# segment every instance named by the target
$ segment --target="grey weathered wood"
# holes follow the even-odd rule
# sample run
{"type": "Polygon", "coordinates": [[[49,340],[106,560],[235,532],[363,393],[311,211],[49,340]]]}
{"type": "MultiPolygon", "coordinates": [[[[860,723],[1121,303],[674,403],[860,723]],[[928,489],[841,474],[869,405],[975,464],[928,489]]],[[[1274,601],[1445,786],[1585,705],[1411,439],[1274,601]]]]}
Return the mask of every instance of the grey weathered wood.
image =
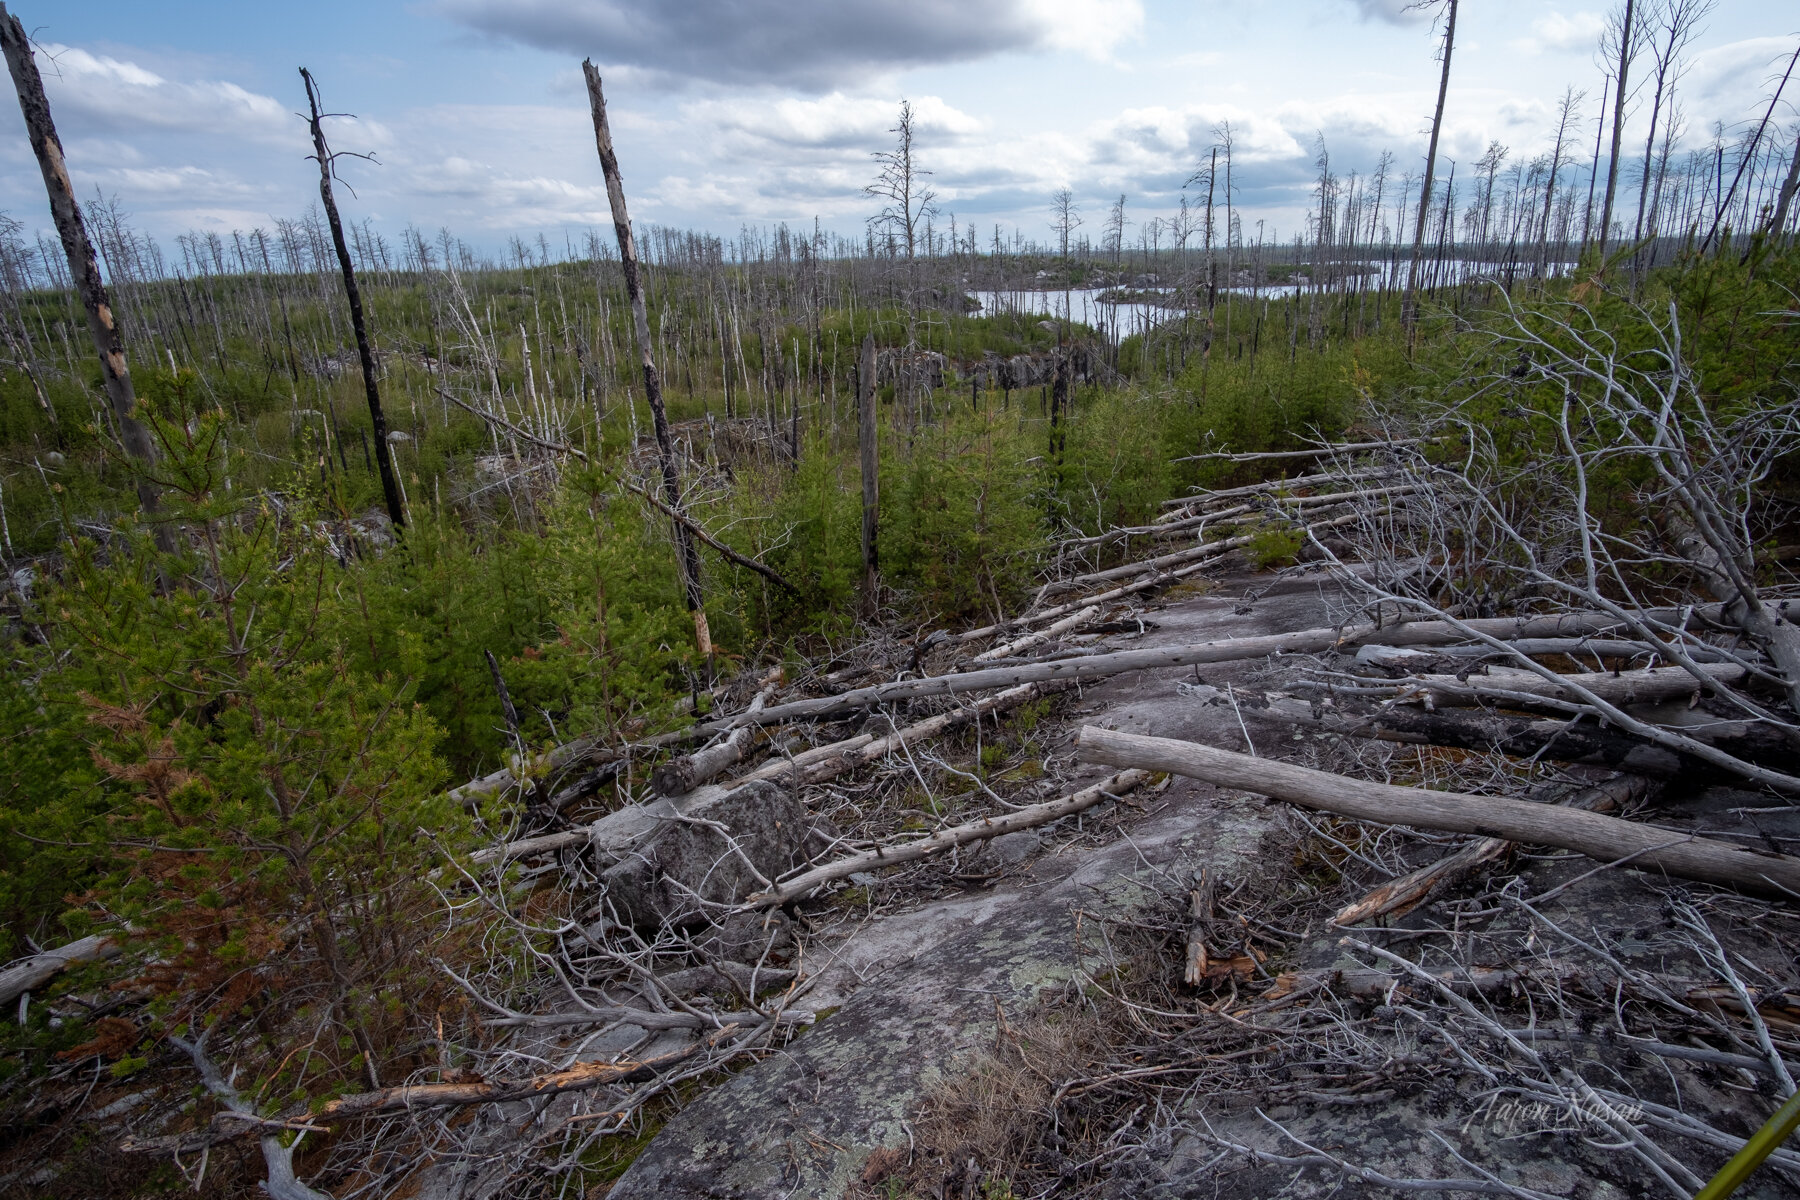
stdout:
{"type": "Polygon", "coordinates": [[[1800,858],[1655,828],[1600,814],[1506,798],[1477,796],[1402,787],[1342,777],[1288,763],[1222,750],[1196,743],[1142,736],[1087,725],[1081,731],[1077,753],[1078,761],[1177,773],[1220,786],[1251,792],[1361,820],[1465,833],[1572,850],[1607,864],[1628,859],[1630,866],[1790,898],[1800,895],[1800,858]]]}
{"type": "MultiPolygon", "coordinates": [[[[1334,915],[1333,924],[1350,925],[1379,916],[1405,913],[1429,897],[1434,891],[1463,878],[1487,864],[1505,858],[1517,844],[1500,838],[1481,838],[1407,875],[1385,882],[1334,915]]],[[[1566,806],[1598,812],[1608,812],[1660,792],[1661,785],[1635,775],[1622,775],[1593,787],[1580,789],[1558,801],[1566,806]]]]}
{"type": "MultiPolygon", "coordinates": [[[[597,145],[621,258],[621,267],[632,311],[634,335],[639,349],[645,393],[651,410],[667,506],[679,512],[684,512],[673,444],[661,392],[660,375],[654,359],[638,259],[618,162],[610,131],[601,78],[591,60],[584,60],[583,66],[597,145]]],[[[684,599],[693,618],[700,654],[711,657],[712,645],[704,607],[698,552],[690,530],[680,521],[674,523],[684,587],[684,599]]]]}
{"type": "MultiPolygon", "coordinates": [[[[1484,674],[1470,674],[1466,679],[1453,675],[1425,675],[1394,681],[1401,695],[1417,695],[1442,704],[1471,703],[1486,698],[1505,699],[1510,696],[1533,696],[1573,703],[1584,702],[1565,685],[1557,685],[1530,671],[1496,668],[1484,674]]],[[[1696,695],[1702,688],[1692,672],[1678,666],[1611,673],[1595,672],[1569,676],[1570,682],[1609,702],[1623,705],[1656,703],[1696,695]]],[[[1741,667],[1725,663],[1697,663],[1698,672],[1725,685],[1741,684],[1747,672],[1741,667]]]]}
{"type": "Polygon", "coordinates": [[[768,763],[737,779],[701,787],[682,797],[665,797],[610,813],[587,827],[530,838],[476,852],[470,860],[481,865],[579,846],[590,846],[603,861],[610,861],[633,849],[667,820],[694,817],[718,800],[739,789],[765,781],[793,787],[824,782],[985,715],[1013,708],[1054,689],[1057,685],[1026,684],[921,720],[882,737],[865,734],[768,763]]]}
{"type": "Polygon", "coordinates": [[[816,867],[746,899],[745,908],[778,906],[806,897],[825,884],[858,873],[920,860],[959,846],[1039,826],[1085,810],[1119,794],[1134,789],[1151,778],[1151,771],[1126,770],[1070,795],[943,830],[910,842],[878,848],[816,867]]]}
{"type": "Polygon", "coordinates": [[[90,935],[56,949],[18,959],[0,969],[0,1006],[8,1005],[25,993],[37,990],[70,967],[117,957],[123,948],[109,935],[90,935]]]}
{"type": "MultiPolygon", "coordinates": [[[[1452,644],[1468,639],[1462,628],[1447,622],[1418,622],[1401,625],[1321,628],[1288,633],[1155,648],[893,682],[849,691],[837,696],[797,701],[727,718],[700,727],[710,733],[752,722],[766,724],[799,719],[814,719],[899,701],[1010,687],[1035,682],[1100,678],[1132,671],[1254,659],[1280,654],[1317,653],[1374,642],[1392,645],[1452,644]]],[[[1462,622],[1461,626],[1497,638],[1577,636],[1614,629],[1618,621],[1606,614],[1573,614],[1532,618],[1501,618],[1462,622]]]]}

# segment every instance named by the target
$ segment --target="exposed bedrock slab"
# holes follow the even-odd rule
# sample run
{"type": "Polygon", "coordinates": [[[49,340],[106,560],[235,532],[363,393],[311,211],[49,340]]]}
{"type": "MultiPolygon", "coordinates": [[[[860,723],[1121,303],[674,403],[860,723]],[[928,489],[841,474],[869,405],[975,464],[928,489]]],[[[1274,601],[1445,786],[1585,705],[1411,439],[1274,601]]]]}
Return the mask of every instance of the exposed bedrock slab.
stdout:
{"type": "Polygon", "coordinates": [[[890,947],[905,945],[904,924],[916,919],[930,941],[906,962],[890,962],[833,1012],[783,1051],[704,1094],[668,1125],[609,1194],[611,1200],[694,1197],[764,1200],[841,1195],[875,1148],[908,1144],[904,1122],[930,1085],[961,1058],[994,1038],[996,1002],[1014,1012],[1076,973],[1075,910],[1122,913],[1138,908],[1153,892],[1178,887],[1204,864],[1224,868],[1253,859],[1269,819],[1255,802],[1221,803],[1192,792],[1118,842],[1073,861],[1055,857],[1040,860],[1031,881],[972,903],[936,907],[882,921],[890,947]]]}
{"type": "MultiPolygon", "coordinates": [[[[1154,893],[1180,890],[1202,866],[1233,875],[1257,859],[1262,838],[1277,822],[1261,801],[1222,798],[1212,789],[1179,780],[1107,847],[1043,856],[993,889],[873,921],[835,946],[813,949],[807,971],[817,981],[805,1003],[829,1014],[783,1050],[698,1098],[670,1122],[609,1194],[609,1200],[684,1198],[755,1200],[840,1196],[877,1147],[907,1145],[906,1122],[933,1083],[994,1038],[996,1003],[1013,1013],[1076,973],[1076,911],[1119,915],[1138,908],[1154,893]]],[[[1143,647],[1312,627],[1328,623],[1344,605],[1340,594],[1314,580],[1281,581],[1247,604],[1245,580],[1210,596],[1182,598],[1156,614],[1159,630],[1127,644],[1143,647]]],[[[1074,704],[1092,721],[1137,732],[1198,739],[1238,749],[1245,730],[1232,709],[1200,705],[1180,695],[1177,685],[1194,677],[1186,668],[1113,679],[1086,688],[1074,704]]],[[[1241,679],[1259,664],[1228,664],[1207,672],[1208,682],[1241,679]]]]}

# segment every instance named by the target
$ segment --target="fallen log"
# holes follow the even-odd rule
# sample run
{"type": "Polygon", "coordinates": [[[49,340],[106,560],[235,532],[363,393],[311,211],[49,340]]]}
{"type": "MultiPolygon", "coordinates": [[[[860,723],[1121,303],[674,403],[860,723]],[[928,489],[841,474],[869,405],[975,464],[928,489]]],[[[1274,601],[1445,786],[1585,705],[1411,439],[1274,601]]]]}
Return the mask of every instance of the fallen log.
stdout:
{"type": "MultiPolygon", "coordinates": [[[[755,739],[755,725],[746,725],[734,731],[720,744],[708,747],[689,755],[678,756],[655,770],[651,778],[651,788],[666,797],[683,795],[710,781],[742,760],[749,754],[755,739]]],[[[778,684],[772,683],[757,694],[748,711],[757,712],[764,707],[778,684]]]]}
{"type": "Polygon", "coordinates": [[[1371,469],[1348,472],[1325,472],[1260,482],[1226,489],[1205,490],[1186,496],[1161,501],[1161,508],[1173,510],[1156,518],[1158,522],[1178,519],[1173,513],[1198,505],[1213,504],[1272,491],[1348,483],[1391,476],[1394,472],[1384,469],[1371,469]]]}
{"type": "MultiPolygon", "coordinates": [[[[1386,740],[1478,750],[1491,750],[1521,758],[1546,758],[1562,762],[1595,765],[1661,780],[1686,779],[1691,782],[1731,777],[1731,773],[1689,754],[1655,744],[1632,733],[1583,720],[1519,717],[1471,709],[1437,709],[1385,708],[1362,719],[1348,718],[1334,731],[1386,740]]],[[[1718,719],[1679,704],[1630,709],[1632,715],[1744,760],[1800,776],[1800,750],[1788,732],[1769,723],[1718,719]]],[[[1287,720],[1287,710],[1275,714],[1287,720]]]]}
{"type": "Polygon", "coordinates": [[[1377,642],[1393,645],[1449,645],[1467,640],[1466,628],[1503,641],[1523,637],[1567,637],[1616,629],[1618,620],[1605,613],[1581,613],[1527,618],[1495,618],[1455,623],[1439,622],[1319,628],[1288,633],[1128,651],[1020,666],[924,677],[856,689],[836,695],[773,705],[754,715],[745,713],[697,726],[692,732],[708,735],[750,723],[767,724],[832,716],[870,707],[907,700],[1010,687],[1033,682],[1102,678],[1132,671],[1257,659],[1281,654],[1320,653],[1377,642]]]}
{"type": "Polygon", "coordinates": [[[1506,798],[1474,796],[1374,783],[1189,742],[1142,736],[1086,725],[1079,734],[1078,761],[1169,772],[1362,820],[1479,835],[1576,851],[1604,863],[1618,863],[1766,894],[1800,899],[1800,858],[1696,836],[1676,834],[1600,814],[1506,798]]]}
{"type": "MultiPolygon", "coordinates": [[[[1532,672],[1507,668],[1491,668],[1485,674],[1412,676],[1393,682],[1400,700],[1419,699],[1428,704],[1478,703],[1484,700],[1534,697],[1574,704],[1587,702],[1572,689],[1578,687],[1601,699],[1619,705],[1649,704],[1694,697],[1704,687],[1686,667],[1666,667],[1620,672],[1599,672],[1570,675],[1568,685],[1554,683],[1532,672]]],[[[1744,668],[1728,663],[1696,664],[1698,672],[1724,686],[1741,685],[1747,674],[1744,668]]]]}
{"type": "MultiPolygon", "coordinates": [[[[1335,925],[1348,926],[1386,915],[1402,915],[1426,900],[1435,891],[1464,878],[1489,863],[1504,859],[1518,844],[1501,838],[1483,838],[1408,874],[1381,884],[1357,901],[1343,908],[1331,919],[1335,925]]],[[[1598,785],[1578,790],[1559,802],[1569,807],[1604,814],[1650,797],[1661,790],[1661,785],[1636,775],[1622,775],[1598,785]]]]}
{"type": "Polygon", "coordinates": [[[730,1026],[711,1037],[667,1053],[642,1060],[583,1062],[564,1070],[521,1079],[405,1085],[341,1097],[325,1103],[310,1115],[314,1122],[362,1118],[434,1108],[523,1101],[587,1090],[601,1086],[647,1081],[662,1071],[713,1047],[723,1035],[737,1031],[740,1027],[730,1026]]]}
{"type": "MultiPolygon", "coordinates": [[[[1039,599],[1076,589],[1187,564],[1199,558],[1213,556],[1249,545],[1256,540],[1258,534],[1246,534],[1199,545],[1153,558],[1046,584],[1039,592],[1039,599]]],[[[1353,512],[1342,517],[1312,523],[1305,527],[1312,532],[1344,526],[1361,518],[1362,514],[1353,512]]]]}
{"type": "Polygon", "coordinates": [[[1014,630],[1058,619],[1089,605],[1101,605],[1143,592],[1162,588],[1189,577],[1218,563],[1225,556],[1221,555],[1195,562],[1174,571],[1149,575],[1142,579],[1108,591],[1024,616],[1013,621],[984,627],[955,636],[954,640],[963,643],[984,639],[1006,630],[1014,630]]]}
{"type": "Polygon", "coordinates": [[[974,661],[978,662],[1009,658],[1021,651],[1045,643],[1062,634],[1089,622],[1100,613],[1101,609],[1097,604],[1090,603],[1085,607],[1042,630],[1027,635],[1016,640],[993,648],[974,657],[974,661]]]}
{"type": "Polygon", "coordinates": [[[1138,536],[1165,537],[1177,531],[1225,520],[1254,511],[1254,505],[1246,503],[1218,510],[1209,510],[1197,515],[1183,515],[1184,510],[1178,510],[1150,525],[1119,527],[1102,534],[1069,539],[1059,543],[1059,553],[1074,549],[1105,544],[1138,536]]]}
{"type": "Polygon", "coordinates": [[[1249,452],[1238,453],[1216,452],[1178,458],[1173,462],[1210,461],[1221,461],[1233,463],[1286,460],[1301,458],[1315,458],[1337,453],[1362,452],[1417,444],[1438,439],[1416,438],[1400,439],[1328,445],[1306,450],[1249,452]]]}
{"type": "Polygon", "coordinates": [[[789,759],[778,759],[728,783],[707,785],[685,796],[661,799],[608,814],[589,826],[521,840],[475,852],[470,860],[479,866],[579,846],[592,846],[603,858],[621,856],[668,820],[692,817],[699,810],[744,787],[761,782],[781,783],[791,787],[824,782],[991,713],[1006,710],[1061,688],[1059,684],[1026,684],[983,698],[972,704],[929,717],[882,737],[865,734],[804,752],[789,759]]]}
{"type": "MultiPolygon", "coordinates": [[[[1532,657],[1560,655],[1588,663],[1597,659],[1631,659],[1650,656],[1669,658],[1670,648],[1639,640],[1599,638],[1536,638],[1514,640],[1510,648],[1520,654],[1532,657]]],[[[1358,656],[1358,661],[1406,672],[1416,669],[1408,664],[1409,657],[1417,656],[1415,661],[1422,662],[1434,657],[1485,658],[1497,656],[1499,652],[1485,645],[1471,645],[1424,652],[1376,646],[1366,647],[1358,656]]],[[[1682,648],[1687,657],[1697,662],[1728,662],[1733,660],[1723,651],[1699,645],[1687,645],[1682,648]]],[[[1757,661],[1757,655],[1739,656],[1740,660],[1757,661]]]]}
{"type": "Polygon", "coordinates": [[[88,936],[55,949],[21,958],[0,969],[0,1006],[10,1004],[26,993],[39,989],[69,967],[117,958],[123,952],[120,944],[113,936],[97,934],[88,936]]]}
{"type": "Polygon", "coordinates": [[[1138,787],[1153,776],[1149,771],[1126,770],[1068,796],[954,827],[899,845],[884,846],[813,868],[789,880],[779,882],[774,889],[752,895],[743,903],[745,909],[784,905],[804,898],[825,884],[858,873],[925,859],[957,846],[1039,826],[1079,812],[1138,787]]]}
{"type": "MultiPolygon", "coordinates": [[[[1480,710],[1425,710],[1402,706],[1384,707],[1368,712],[1349,712],[1290,696],[1196,687],[1185,689],[1187,696],[1207,705],[1234,705],[1241,713],[1260,715],[1322,735],[1359,737],[1415,745],[1431,745],[1598,766],[1664,780],[1692,772],[1710,776],[1721,773],[1704,763],[1611,728],[1566,720],[1511,716],[1480,710]]],[[[1735,753],[1742,747],[1726,746],[1735,753]]]]}

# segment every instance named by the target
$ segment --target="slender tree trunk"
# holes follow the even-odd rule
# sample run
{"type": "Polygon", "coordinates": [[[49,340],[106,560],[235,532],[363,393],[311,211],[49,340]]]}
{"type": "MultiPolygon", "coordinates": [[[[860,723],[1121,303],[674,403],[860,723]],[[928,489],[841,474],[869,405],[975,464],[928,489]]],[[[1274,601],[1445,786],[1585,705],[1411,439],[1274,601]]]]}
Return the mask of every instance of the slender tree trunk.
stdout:
{"type": "Polygon", "coordinates": [[[859,456],[862,486],[862,558],[865,571],[865,589],[873,606],[878,582],[878,548],[879,472],[876,382],[876,350],[873,332],[866,335],[862,346],[857,376],[859,456]]]}
{"type": "MultiPolygon", "coordinates": [[[[583,65],[599,153],[620,251],[622,272],[632,309],[635,337],[639,346],[646,397],[651,409],[667,504],[675,513],[684,513],[674,451],[652,347],[636,249],[620,172],[609,128],[600,74],[589,59],[583,65]]],[[[703,603],[699,557],[692,533],[678,520],[675,527],[687,607],[693,617],[698,651],[710,660],[713,650],[703,603]]]]}
{"type": "Polygon", "coordinates": [[[1790,205],[1800,181],[1800,138],[1797,138],[1794,152],[1774,210],[1764,231],[1766,236],[1772,239],[1780,237],[1784,230],[1790,205]]]}
{"type": "Polygon", "coordinates": [[[1626,0],[1619,40],[1619,57],[1616,79],[1618,85],[1614,97],[1608,179],[1603,202],[1599,239],[1601,259],[1604,261],[1609,238],[1620,164],[1625,103],[1628,91],[1628,75],[1635,37],[1635,0],[1626,0]]]}
{"type": "Polygon", "coordinates": [[[393,465],[386,421],[381,403],[372,351],[369,343],[361,298],[332,187],[333,159],[322,130],[318,90],[314,79],[305,68],[300,69],[309,100],[311,136],[321,173],[320,194],[343,279],[362,371],[375,444],[375,454],[389,517],[397,530],[405,525],[404,504],[393,465]]]}
{"type": "Polygon", "coordinates": [[[1441,132],[1442,120],[1451,68],[1458,0],[1448,0],[1448,13],[1443,49],[1440,85],[1436,103],[1419,203],[1409,275],[1402,301],[1402,320],[1407,332],[1409,351],[1416,337],[1418,280],[1428,219],[1435,168],[1435,158],[1441,132]]]}
{"type": "Polygon", "coordinates": [[[1776,88],[1766,111],[1741,160],[1730,187],[1726,192],[1716,212],[1713,224],[1701,246],[1701,254],[1705,253],[1718,233],[1722,222],[1748,166],[1755,160],[1762,137],[1766,131],[1770,120],[1796,64],[1800,62],[1800,47],[1796,47],[1776,88]]]}
{"type": "Polygon", "coordinates": [[[89,240],[35,60],[22,24],[0,2],[0,46],[13,79],[30,141],[40,166],[54,222],[66,255],[74,289],[86,310],[90,332],[101,366],[103,383],[125,450],[140,465],[136,488],[142,512],[153,515],[158,509],[158,492],[148,473],[157,458],[149,433],[135,415],[135,396],[121,336],[93,246],[89,240]]]}
{"type": "Polygon", "coordinates": [[[1578,261],[1584,256],[1590,238],[1593,212],[1594,194],[1598,176],[1598,162],[1606,125],[1606,102],[1611,81],[1607,79],[1603,85],[1603,94],[1600,105],[1600,114],[1597,120],[1595,147],[1590,172],[1590,179],[1584,214],[1581,243],[1577,256],[1578,261]]]}

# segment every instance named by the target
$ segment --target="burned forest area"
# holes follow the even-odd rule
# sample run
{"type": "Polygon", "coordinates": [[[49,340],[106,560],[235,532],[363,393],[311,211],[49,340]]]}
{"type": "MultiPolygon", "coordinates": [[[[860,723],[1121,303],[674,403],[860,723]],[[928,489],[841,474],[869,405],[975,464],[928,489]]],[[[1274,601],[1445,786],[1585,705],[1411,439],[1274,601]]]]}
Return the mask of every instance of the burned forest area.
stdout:
{"type": "Polygon", "coordinates": [[[1607,97],[1567,91],[1535,161],[1497,144],[1459,179],[1438,146],[1446,105],[1457,105],[1457,0],[1439,0],[1411,35],[1437,107],[1417,167],[1344,174],[1321,143],[1298,231],[1278,238],[1239,195],[1259,163],[1230,124],[1215,128],[1172,217],[1046,194],[1031,229],[985,234],[934,199],[932,133],[904,101],[879,152],[845,151],[864,209],[848,233],[778,222],[725,236],[633,220],[635,168],[608,117],[638,77],[585,65],[574,78],[599,208],[592,231],[484,242],[376,221],[350,186],[378,171],[332,104],[332,72],[289,74],[293,157],[312,156],[290,219],[155,238],[65,157],[32,31],[0,4],[0,39],[49,207],[0,217],[0,1197],[983,1199],[1454,1195],[1603,1198],[1800,1196],[1800,295],[1793,59],[1717,147],[1671,151],[1681,53],[1709,3],[1623,0],[1599,38],[1607,97]]]}

